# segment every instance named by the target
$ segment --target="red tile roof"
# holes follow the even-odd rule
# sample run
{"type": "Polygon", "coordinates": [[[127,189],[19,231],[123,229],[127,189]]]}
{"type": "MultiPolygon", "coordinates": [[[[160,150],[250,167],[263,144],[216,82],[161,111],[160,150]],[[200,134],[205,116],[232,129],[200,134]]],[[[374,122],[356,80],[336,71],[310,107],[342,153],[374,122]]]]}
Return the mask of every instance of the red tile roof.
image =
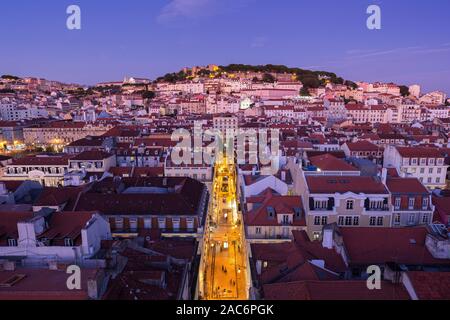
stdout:
{"type": "Polygon", "coordinates": [[[300,196],[278,196],[272,194],[267,197],[260,207],[250,212],[245,215],[245,224],[253,226],[277,226],[279,225],[277,217],[278,215],[289,214],[293,214],[293,225],[300,226],[306,226],[306,221],[304,215],[303,205],[300,196]],[[270,207],[273,208],[276,216],[272,218],[269,218],[267,209],[270,207]],[[296,217],[295,213],[294,208],[297,208],[301,209],[301,218],[296,217]]]}
{"type": "Polygon", "coordinates": [[[264,285],[263,290],[265,300],[409,300],[409,296],[403,285],[395,285],[386,281],[382,281],[382,290],[369,290],[365,281],[300,281],[296,282],[270,284],[264,285]]]}
{"type": "Polygon", "coordinates": [[[428,194],[429,192],[417,178],[387,178],[387,187],[391,193],[399,193],[420,194],[428,194]]]}
{"type": "Polygon", "coordinates": [[[16,275],[24,275],[25,277],[10,287],[2,287],[0,284],[0,300],[88,300],[87,280],[91,279],[95,279],[98,269],[82,269],[81,276],[81,290],[69,290],[66,283],[68,275],[64,271],[44,269],[24,269],[20,268],[13,271],[0,271],[0,283],[1,283],[16,275]]]}
{"type": "Polygon", "coordinates": [[[358,171],[358,169],[349,164],[348,163],[329,154],[324,154],[326,155],[322,155],[311,157],[309,159],[312,165],[318,168],[322,171],[358,171]]]}
{"type": "Polygon", "coordinates": [[[381,181],[374,177],[354,176],[306,176],[307,184],[309,188],[309,192],[313,194],[328,194],[354,192],[352,193],[379,194],[388,194],[387,190],[381,181]]]}
{"type": "Polygon", "coordinates": [[[420,300],[450,300],[450,272],[414,272],[410,271],[412,272],[407,272],[407,276],[411,281],[415,292],[420,300]]]}
{"type": "Polygon", "coordinates": [[[62,156],[30,156],[13,160],[12,165],[23,166],[67,166],[68,162],[71,157],[72,156],[64,155],[62,156]]]}
{"type": "Polygon", "coordinates": [[[92,150],[90,151],[85,151],[77,155],[70,159],[70,160],[75,161],[91,161],[89,160],[95,161],[99,161],[112,157],[113,155],[109,153],[102,151],[96,150],[92,150]]]}
{"type": "Polygon", "coordinates": [[[444,158],[444,156],[441,151],[437,148],[425,147],[397,147],[397,150],[402,157],[407,158],[444,158]]]}
{"type": "Polygon", "coordinates": [[[360,151],[367,152],[375,152],[380,151],[383,149],[378,146],[370,142],[365,140],[361,140],[353,143],[346,143],[350,151],[355,152],[362,152],[360,151]]]}
{"type": "Polygon", "coordinates": [[[340,228],[350,265],[351,264],[363,265],[380,264],[390,262],[402,264],[425,265],[434,265],[439,264],[450,265],[450,260],[440,260],[433,257],[425,246],[425,242],[428,232],[425,227],[414,227],[412,228],[340,228]]]}

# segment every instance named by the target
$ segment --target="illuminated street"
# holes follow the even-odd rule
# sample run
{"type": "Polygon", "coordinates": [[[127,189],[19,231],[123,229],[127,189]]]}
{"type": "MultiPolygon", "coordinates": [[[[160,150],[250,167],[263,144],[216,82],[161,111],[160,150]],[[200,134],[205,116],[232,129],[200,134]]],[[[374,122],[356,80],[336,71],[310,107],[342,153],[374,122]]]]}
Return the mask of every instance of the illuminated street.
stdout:
{"type": "Polygon", "coordinates": [[[242,218],[238,210],[237,201],[236,178],[234,165],[227,164],[227,161],[223,161],[215,166],[215,177],[212,188],[212,201],[210,207],[204,242],[204,263],[200,271],[202,283],[203,293],[202,298],[208,300],[248,300],[247,270],[247,265],[245,239],[242,224],[242,218]]]}

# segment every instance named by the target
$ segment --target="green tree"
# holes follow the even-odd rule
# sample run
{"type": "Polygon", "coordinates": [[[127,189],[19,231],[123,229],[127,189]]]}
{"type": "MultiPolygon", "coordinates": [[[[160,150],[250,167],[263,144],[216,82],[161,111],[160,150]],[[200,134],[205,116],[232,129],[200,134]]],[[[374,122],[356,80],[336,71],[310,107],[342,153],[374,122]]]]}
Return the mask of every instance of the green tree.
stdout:
{"type": "Polygon", "coordinates": [[[156,95],[155,92],[151,91],[145,91],[142,95],[143,99],[150,99],[150,100],[155,98],[156,95]]]}
{"type": "Polygon", "coordinates": [[[408,87],[403,85],[401,86],[400,87],[400,92],[403,97],[406,97],[410,95],[410,92],[408,87]]]}
{"type": "Polygon", "coordinates": [[[263,76],[263,82],[270,83],[274,83],[276,81],[275,77],[271,74],[269,73],[265,73],[263,76]]]}
{"type": "Polygon", "coordinates": [[[301,88],[300,92],[300,96],[310,96],[310,94],[308,88],[304,86],[304,87],[301,88]]]}

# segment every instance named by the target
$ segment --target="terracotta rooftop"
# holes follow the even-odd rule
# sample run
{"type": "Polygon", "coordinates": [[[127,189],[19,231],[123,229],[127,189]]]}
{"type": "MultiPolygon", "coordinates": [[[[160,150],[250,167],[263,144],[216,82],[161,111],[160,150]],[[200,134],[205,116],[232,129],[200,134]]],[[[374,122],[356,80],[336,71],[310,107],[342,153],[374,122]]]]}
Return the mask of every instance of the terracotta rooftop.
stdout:
{"type": "Polygon", "coordinates": [[[306,176],[306,180],[310,193],[315,194],[328,194],[352,192],[358,194],[362,193],[367,194],[388,194],[387,190],[381,181],[374,177],[356,176],[306,176]]]}
{"type": "Polygon", "coordinates": [[[388,281],[383,281],[381,290],[368,290],[366,281],[343,281],[303,281],[284,283],[268,284],[263,286],[264,296],[265,300],[409,300],[409,296],[403,285],[394,285],[388,281]]]}
{"type": "Polygon", "coordinates": [[[411,281],[415,292],[420,300],[450,300],[450,273],[446,272],[415,272],[411,271],[407,273],[408,277],[411,281]]]}
{"type": "Polygon", "coordinates": [[[324,154],[326,155],[322,155],[311,157],[309,159],[312,165],[318,168],[322,171],[358,171],[358,169],[349,164],[343,160],[337,158],[332,155],[328,154],[324,154]]]}

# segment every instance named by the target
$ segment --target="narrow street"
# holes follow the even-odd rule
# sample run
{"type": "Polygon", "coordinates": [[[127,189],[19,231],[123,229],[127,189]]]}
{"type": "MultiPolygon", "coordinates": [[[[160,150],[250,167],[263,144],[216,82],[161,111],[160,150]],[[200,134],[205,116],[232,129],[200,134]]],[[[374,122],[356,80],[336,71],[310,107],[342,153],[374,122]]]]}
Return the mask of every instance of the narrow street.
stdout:
{"type": "Polygon", "coordinates": [[[204,249],[203,247],[204,263],[203,268],[200,272],[203,276],[203,293],[202,298],[206,300],[248,300],[247,267],[245,237],[242,224],[242,218],[238,210],[237,199],[237,186],[235,170],[235,166],[224,161],[216,164],[215,175],[212,188],[211,205],[209,210],[207,227],[205,230],[204,249]]]}

